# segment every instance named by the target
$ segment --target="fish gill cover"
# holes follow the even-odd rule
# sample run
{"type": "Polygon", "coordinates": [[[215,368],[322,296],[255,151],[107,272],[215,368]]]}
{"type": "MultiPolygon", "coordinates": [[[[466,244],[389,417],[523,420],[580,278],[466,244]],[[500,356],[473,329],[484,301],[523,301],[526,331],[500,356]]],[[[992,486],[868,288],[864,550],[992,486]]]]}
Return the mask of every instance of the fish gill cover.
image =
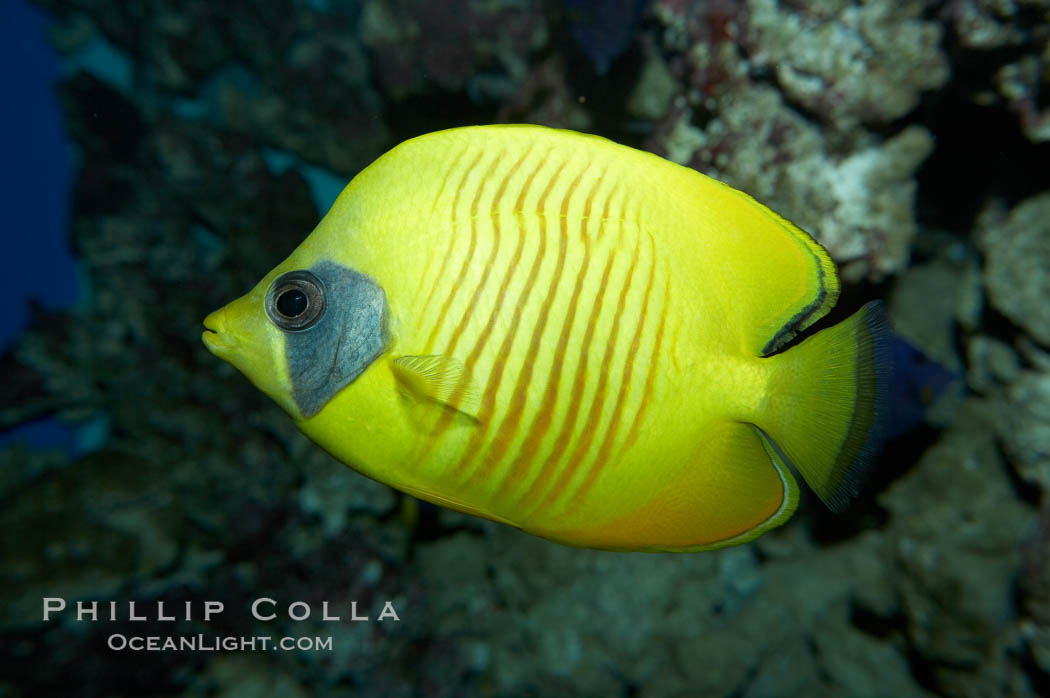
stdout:
{"type": "Polygon", "coordinates": [[[3,357],[0,422],[7,429],[43,416],[98,427],[91,451],[78,455],[9,445],[0,451],[3,545],[0,686],[13,695],[351,694],[356,695],[1037,695],[1050,693],[1049,555],[1050,337],[1045,301],[1050,292],[1047,66],[1050,4],[1044,0],[921,2],[653,0],[632,48],[602,76],[572,69],[564,10],[539,1],[289,0],[268,3],[41,1],[67,71],[57,88],[77,157],[70,241],[93,293],[84,306],[42,314],[3,357]],[[693,556],[640,556],[571,549],[407,500],[339,465],[302,437],[280,410],[199,344],[200,318],[224,300],[243,293],[307,234],[322,212],[314,182],[348,179],[383,151],[406,138],[452,125],[524,121],[593,132],[658,153],[740,187],[815,235],[838,263],[845,280],[843,311],[884,295],[897,333],[966,383],[926,409],[923,423],[889,445],[862,500],[841,517],[806,499],[793,522],[747,546],[693,556]],[[108,649],[111,635],[331,637],[331,652],[134,652],[108,649]],[[119,603],[119,620],[78,621],[68,612],[43,621],[43,597],[119,603]],[[279,601],[277,619],[258,621],[249,609],[260,596],[279,601]],[[194,612],[191,620],[158,621],[157,602],[194,612]],[[206,622],[200,615],[205,601],[222,601],[227,611],[206,622]],[[314,612],[295,622],[286,607],[300,600],[314,612]],[[376,620],[388,600],[401,620],[376,620]],[[130,600],[151,619],[127,621],[130,600]],[[352,601],[371,621],[348,621],[352,601]],[[323,603],[342,620],[323,621],[323,603]]]}

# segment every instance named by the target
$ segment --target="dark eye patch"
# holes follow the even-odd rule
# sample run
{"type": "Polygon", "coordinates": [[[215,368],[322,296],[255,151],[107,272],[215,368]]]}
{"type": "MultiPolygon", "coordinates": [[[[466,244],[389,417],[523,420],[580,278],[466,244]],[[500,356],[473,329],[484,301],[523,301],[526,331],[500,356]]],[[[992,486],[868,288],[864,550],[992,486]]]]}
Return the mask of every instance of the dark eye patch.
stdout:
{"type": "MultiPolygon", "coordinates": [[[[318,281],[324,292],[324,312],[307,331],[289,330],[285,336],[285,354],[292,383],[292,396],[304,418],[315,416],[335,394],[350,384],[384,351],[388,343],[387,322],[387,304],[384,291],[371,278],[354,270],[330,261],[322,261],[306,272],[289,272],[309,274],[318,281]]],[[[275,310],[292,318],[297,317],[286,311],[298,310],[300,301],[295,297],[285,299],[282,293],[274,298],[275,310]]],[[[307,306],[312,302],[308,291],[300,289],[307,297],[307,306]]],[[[303,310],[303,316],[310,313],[309,307],[303,310]]]]}

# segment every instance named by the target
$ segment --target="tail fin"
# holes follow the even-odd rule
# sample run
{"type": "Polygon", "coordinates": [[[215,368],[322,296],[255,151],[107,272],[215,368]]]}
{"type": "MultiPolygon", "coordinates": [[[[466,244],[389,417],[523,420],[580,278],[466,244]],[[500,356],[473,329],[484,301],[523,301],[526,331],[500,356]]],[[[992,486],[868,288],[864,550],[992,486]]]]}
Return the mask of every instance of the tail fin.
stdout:
{"type": "Polygon", "coordinates": [[[775,362],[765,409],[758,425],[767,439],[771,455],[795,466],[807,483],[832,511],[843,511],[859,490],[883,441],[888,408],[891,362],[889,347],[890,332],[882,304],[873,301],[843,322],[818,332],[793,348],[768,358],[775,362]]]}

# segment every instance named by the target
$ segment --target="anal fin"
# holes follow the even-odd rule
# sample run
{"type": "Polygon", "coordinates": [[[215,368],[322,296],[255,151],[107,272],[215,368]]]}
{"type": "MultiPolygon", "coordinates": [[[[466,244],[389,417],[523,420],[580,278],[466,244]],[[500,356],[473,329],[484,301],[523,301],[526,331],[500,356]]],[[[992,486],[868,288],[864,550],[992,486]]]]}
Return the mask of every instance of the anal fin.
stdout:
{"type": "Polygon", "coordinates": [[[797,507],[799,490],[794,478],[775,454],[767,449],[757,428],[737,421],[710,425],[688,462],[670,470],[674,475],[640,505],[603,520],[561,528],[556,526],[526,526],[529,532],[572,545],[614,550],[689,552],[714,549],[746,542],[785,522],[797,507]]]}

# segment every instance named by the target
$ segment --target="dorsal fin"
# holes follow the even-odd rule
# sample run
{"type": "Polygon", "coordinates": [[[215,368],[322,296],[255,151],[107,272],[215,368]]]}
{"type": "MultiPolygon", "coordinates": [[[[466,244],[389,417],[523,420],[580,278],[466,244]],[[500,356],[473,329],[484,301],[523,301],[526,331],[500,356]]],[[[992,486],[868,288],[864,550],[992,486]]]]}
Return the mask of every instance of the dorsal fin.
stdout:
{"type": "Polygon", "coordinates": [[[731,315],[738,327],[745,350],[759,356],[767,356],[780,350],[796,335],[824,316],[835,303],[839,294],[839,282],[834,262],[820,244],[801,228],[744,193],[713,179],[701,177],[697,186],[697,180],[690,178],[698,195],[695,201],[698,215],[696,226],[706,233],[708,241],[718,241],[705,251],[707,271],[715,285],[727,289],[724,312],[731,315]]]}

